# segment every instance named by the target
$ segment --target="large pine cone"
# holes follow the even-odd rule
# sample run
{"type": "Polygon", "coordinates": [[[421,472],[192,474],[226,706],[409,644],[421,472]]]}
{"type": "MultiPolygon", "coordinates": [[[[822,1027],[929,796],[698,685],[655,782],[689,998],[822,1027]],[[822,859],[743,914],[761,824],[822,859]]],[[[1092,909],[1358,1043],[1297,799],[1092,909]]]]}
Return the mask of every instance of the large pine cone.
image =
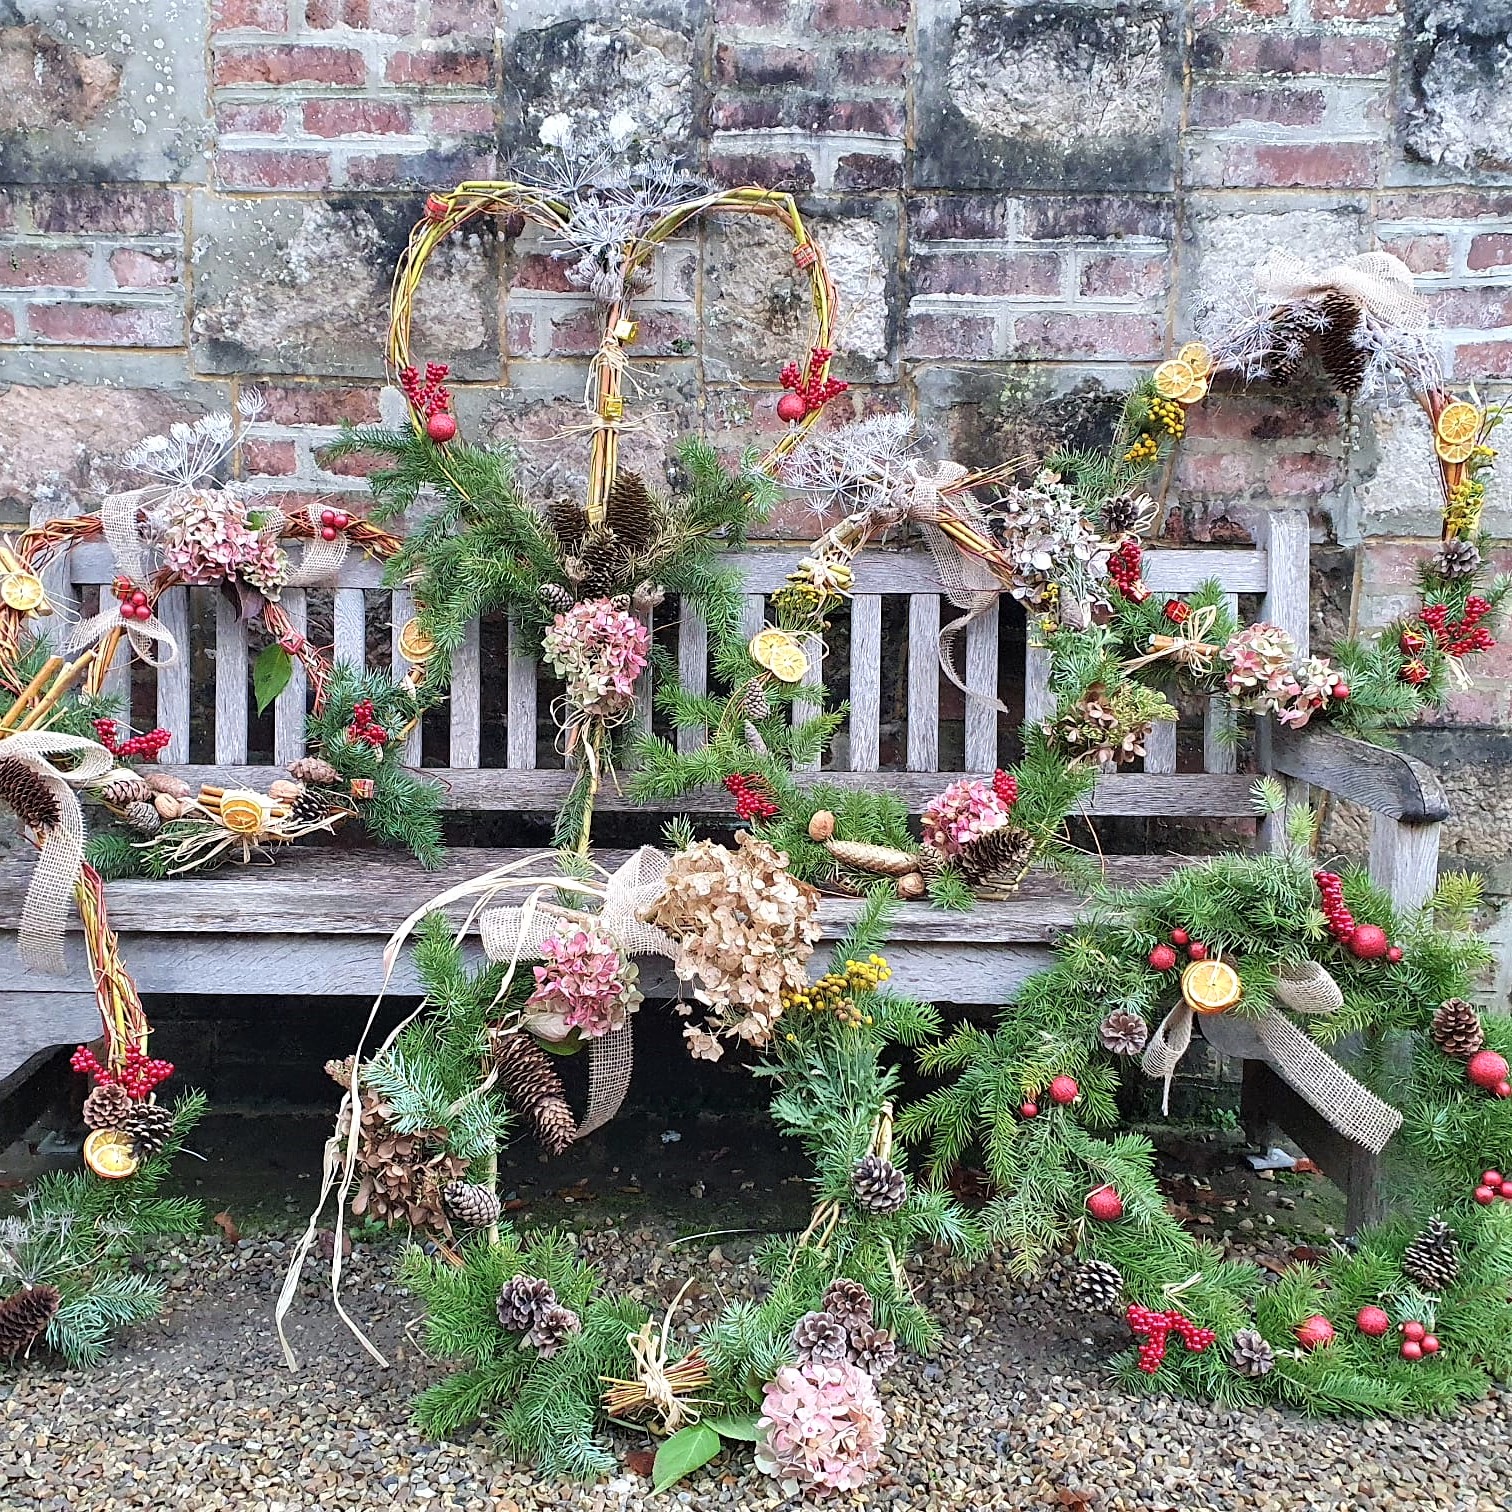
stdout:
{"type": "Polygon", "coordinates": [[[844,1277],[834,1280],[824,1293],[822,1304],[823,1311],[834,1317],[845,1327],[852,1330],[872,1323],[874,1315],[874,1302],[866,1288],[860,1283],[844,1277]]]}
{"type": "Polygon", "coordinates": [[[128,1116],[133,1109],[133,1100],[123,1087],[113,1082],[101,1082],[95,1086],[85,1098],[82,1111],[83,1122],[90,1128],[96,1130],[107,1129],[122,1130],[128,1116]]]}
{"type": "Polygon", "coordinates": [[[168,1143],[174,1134],[175,1120],[171,1109],[155,1102],[139,1102],[132,1105],[119,1127],[131,1137],[134,1151],[140,1161],[156,1156],[168,1143]]]}
{"type": "Polygon", "coordinates": [[[501,1325],[509,1332],[526,1333],[535,1327],[540,1312],[556,1304],[556,1295],[550,1282],[520,1273],[503,1285],[497,1299],[496,1310],[501,1325]]]}
{"type": "Polygon", "coordinates": [[[447,1183],[443,1190],[443,1201],[449,1214],[458,1223],[469,1228],[486,1228],[498,1223],[502,1210],[499,1197],[491,1187],[459,1181],[447,1183]]]}
{"type": "Polygon", "coordinates": [[[1114,1308],[1121,1299],[1125,1280],[1115,1265],[1093,1259],[1081,1265],[1073,1278],[1069,1299],[1072,1305],[1083,1311],[1092,1312],[1105,1312],[1114,1308]]]}
{"type": "Polygon", "coordinates": [[[1017,875],[1032,857],[1035,843],[1032,833],[1013,825],[1006,824],[965,845],[956,859],[957,870],[968,883],[980,883],[995,879],[1008,879],[1017,875]]]}
{"type": "Polygon", "coordinates": [[[1479,1014],[1473,1004],[1456,996],[1447,1000],[1436,1010],[1431,1021],[1430,1034],[1435,1044],[1447,1056],[1468,1060],[1484,1046],[1484,1032],[1479,1014]]]}
{"type": "Polygon", "coordinates": [[[492,1051],[507,1103],[529,1122],[539,1143],[551,1155],[560,1155],[576,1137],[576,1121],[566,1100],[563,1086],[547,1055],[527,1034],[516,1032],[492,1036],[492,1051]]]}
{"type": "Polygon", "coordinates": [[[305,756],[292,763],[289,769],[290,775],[296,780],[313,786],[328,787],[339,786],[342,780],[341,775],[334,765],[319,756],[305,756]]]}
{"type": "Polygon", "coordinates": [[[867,1155],[853,1168],[852,1187],[857,1204],[866,1211],[879,1215],[891,1214],[901,1208],[907,1199],[907,1179],[904,1173],[888,1160],[875,1155],[867,1155]]]}
{"type": "Polygon", "coordinates": [[[608,595],[627,571],[628,560],[613,533],[601,527],[589,531],[572,559],[576,579],[581,585],[581,592],[586,599],[608,595]]]}
{"type": "Polygon", "coordinates": [[[1273,1368],[1275,1361],[1275,1350],[1255,1329],[1242,1329],[1235,1333],[1231,1344],[1230,1365],[1237,1373],[1253,1378],[1262,1377],[1273,1368]]]}
{"type": "Polygon", "coordinates": [[[631,555],[641,555],[654,541],[658,532],[658,513],[655,502],[638,473],[622,472],[617,475],[605,501],[605,524],[613,533],[622,548],[631,555]]]}
{"type": "Polygon", "coordinates": [[[1432,1218],[1422,1232],[1411,1241],[1404,1252],[1401,1263],[1403,1274],[1424,1290],[1442,1292],[1453,1284],[1458,1277],[1460,1268],[1458,1239],[1450,1225],[1439,1217],[1432,1218]]]}
{"type": "Polygon", "coordinates": [[[43,778],[27,763],[13,757],[0,761],[0,801],[16,813],[25,825],[35,830],[47,830],[56,825],[61,817],[60,801],[43,778]]]}
{"type": "Polygon", "coordinates": [[[826,1365],[843,1363],[847,1358],[849,1347],[848,1329],[836,1318],[827,1312],[809,1312],[799,1319],[792,1332],[792,1341],[800,1366],[815,1362],[826,1365]]]}
{"type": "Polygon", "coordinates": [[[1325,373],[1342,395],[1353,396],[1360,391],[1371,355],[1357,341],[1362,325],[1362,308],[1355,299],[1333,290],[1321,300],[1321,309],[1328,323],[1319,333],[1319,357],[1325,373]]]}
{"type": "Polygon", "coordinates": [[[44,1333],[58,1309],[61,1299],[59,1291],[52,1286],[38,1285],[18,1291],[0,1303],[0,1357],[11,1358],[26,1351],[44,1333]]]}
{"type": "Polygon", "coordinates": [[[588,529],[588,522],[585,508],[578,500],[566,496],[551,500],[546,507],[546,523],[561,545],[564,554],[575,553],[588,529]]]}

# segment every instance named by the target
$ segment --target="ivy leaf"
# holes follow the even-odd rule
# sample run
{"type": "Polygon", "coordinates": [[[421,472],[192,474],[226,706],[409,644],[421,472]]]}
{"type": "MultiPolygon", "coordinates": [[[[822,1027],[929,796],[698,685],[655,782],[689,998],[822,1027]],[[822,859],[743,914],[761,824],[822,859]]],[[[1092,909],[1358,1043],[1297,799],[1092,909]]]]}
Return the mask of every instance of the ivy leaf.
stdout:
{"type": "Polygon", "coordinates": [[[750,1413],[705,1420],[709,1426],[723,1439],[757,1442],[761,1437],[761,1433],[757,1426],[758,1414],[750,1413]]]}
{"type": "Polygon", "coordinates": [[[721,1447],[720,1437],[712,1428],[702,1422],[681,1429],[665,1441],[657,1450],[653,1470],[653,1486],[657,1492],[665,1490],[713,1459],[721,1447]]]}
{"type": "Polygon", "coordinates": [[[267,709],[281,692],[288,686],[292,675],[292,657],[278,642],[272,642],[257,657],[253,671],[254,694],[259,714],[267,709]]]}

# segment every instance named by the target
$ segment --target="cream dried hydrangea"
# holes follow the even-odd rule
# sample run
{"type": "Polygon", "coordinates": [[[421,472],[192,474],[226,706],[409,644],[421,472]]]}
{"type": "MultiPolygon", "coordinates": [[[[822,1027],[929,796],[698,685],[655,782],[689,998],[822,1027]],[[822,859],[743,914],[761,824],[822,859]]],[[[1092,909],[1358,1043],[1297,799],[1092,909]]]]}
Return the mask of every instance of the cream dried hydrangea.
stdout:
{"type": "MultiPolygon", "coordinates": [[[[716,1061],[723,1053],[722,1038],[735,1038],[757,1045],[766,1044],[781,1013],[782,990],[801,988],[807,981],[806,964],[820,935],[817,890],[787,873],[787,855],[745,832],[738,832],[734,850],[707,840],[698,842],[673,857],[660,897],[639,915],[678,942],[674,968],[679,980],[696,983],[693,998],[708,1009],[701,1023],[686,1026],[683,1032],[692,1056],[716,1061]]],[[[680,1011],[691,1016],[692,1006],[682,1003],[680,1011]]]]}

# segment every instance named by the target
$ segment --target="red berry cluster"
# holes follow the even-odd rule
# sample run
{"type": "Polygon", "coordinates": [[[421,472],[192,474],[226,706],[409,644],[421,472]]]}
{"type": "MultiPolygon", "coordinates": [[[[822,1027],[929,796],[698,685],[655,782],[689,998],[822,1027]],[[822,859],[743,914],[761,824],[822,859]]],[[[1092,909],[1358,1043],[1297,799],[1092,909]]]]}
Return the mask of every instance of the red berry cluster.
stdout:
{"type": "Polygon", "coordinates": [[[1124,541],[1110,556],[1107,569],[1109,577],[1122,595],[1132,603],[1142,603],[1150,597],[1150,591],[1141,580],[1142,549],[1138,541],[1131,538],[1124,541]]]}
{"type": "Polygon", "coordinates": [[[1166,601],[1163,611],[1166,618],[1178,625],[1184,624],[1190,619],[1192,611],[1191,606],[1183,600],[1173,598],[1166,601]]]}
{"type": "Polygon", "coordinates": [[[129,1044],[125,1052],[123,1069],[118,1075],[103,1067],[91,1049],[83,1045],[79,1045],[71,1057],[70,1064],[75,1073],[92,1076],[97,1084],[118,1083],[134,1100],[143,1100],[175,1073],[173,1064],[165,1060],[150,1058],[137,1045],[129,1044]]]}
{"type": "Polygon", "coordinates": [[[449,411],[451,407],[451,397],[444,386],[449,373],[449,364],[428,362],[425,368],[423,380],[419,369],[414,364],[401,369],[398,375],[400,389],[413,410],[427,419],[436,414],[449,411]]]}
{"type": "Polygon", "coordinates": [[[1512,1179],[1505,1179],[1501,1172],[1493,1168],[1483,1172],[1474,1192],[1474,1200],[1481,1205],[1488,1205],[1499,1199],[1512,1201],[1512,1179]]]}
{"type": "Polygon", "coordinates": [[[1171,971],[1178,963],[1177,948],[1184,948],[1190,961],[1199,962],[1208,959],[1209,949],[1205,942],[1192,940],[1186,929],[1176,928],[1171,931],[1170,944],[1158,943],[1149,953],[1147,960],[1152,969],[1161,972],[1171,971]]]}
{"type": "Polygon", "coordinates": [[[1459,658],[1471,653],[1493,649],[1496,643],[1489,630],[1479,622],[1492,610],[1492,603],[1481,595],[1473,594],[1467,597],[1462,618],[1457,622],[1450,623],[1448,606],[1441,603],[1426,605],[1419,616],[1449,656],[1459,658]]]}
{"type": "Polygon", "coordinates": [[[1403,959],[1402,948],[1391,943],[1385,931],[1378,926],[1369,924],[1357,924],[1344,901],[1342,881],[1338,874],[1322,870],[1313,872],[1321,896],[1322,908],[1330,934],[1360,959],[1385,959],[1394,965],[1403,959]]]}
{"type": "Polygon", "coordinates": [[[760,777],[737,773],[727,777],[724,782],[725,789],[736,799],[736,814],[741,821],[765,820],[776,816],[780,811],[779,805],[773,800],[760,777]]]}
{"type": "Polygon", "coordinates": [[[1216,1341],[1214,1330],[1198,1326],[1176,1310],[1158,1312],[1137,1304],[1130,1304],[1126,1311],[1126,1318],[1135,1336],[1141,1340],[1138,1352],[1139,1370],[1154,1375],[1164,1360],[1170,1335],[1174,1332],[1187,1350],[1194,1353],[1203,1352],[1216,1341]]]}
{"type": "Polygon", "coordinates": [[[1402,1323],[1401,1330],[1403,1340],[1399,1351],[1401,1358],[1411,1361],[1415,1361],[1438,1353],[1441,1346],[1436,1336],[1429,1332],[1425,1324],[1414,1319],[1402,1323]]]}
{"type": "Polygon", "coordinates": [[[999,769],[994,772],[992,783],[993,792],[1005,808],[1012,808],[1018,796],[1018,785],[1014,776],[1005,770],[999,769]]]}
{"type": "Polygon", "coordinates": [[[380,748],[386,745],[390,737],[384,726],[376,720],[374,703],[368,699],[362,699],[354,705],[352,722],[345,732],[348,740],[380,748]]]}
{"type": "Polygon", "coordinates": [[[339,533],[347,528],[351,522],[351,515],[345,510],[328,508],[322,510],[320,516],[320,536],[327,541],[334,541],[339,533]]]}
{"type": "Polygon", "coordinates": [[[833,355],[831,348],[813,347],[807,362],[801,369],[797,362],[787,362],[780,371],[780,383],[791,392],[778,400],[778,417],[787,422],[795,422],[820,409],[831,400],[848,389],[848,383],[832,377],[819,378],[818,374],[833,355]]]}
{"type": "Polygon", "coordinates": [[[120,614],[124,620],[144,622],[153,618],[153,612],[147,591],[132,583],[130,579],[123,577],[117,577],[112,586],[112,591],[120,602],[120,614]]]}
{"type": "Polygon", "coordinates": [[[93,721],[97,739],[112,755],[122,759],[156,760],[161,751],[171,742],[171,733],[162,727],[119,741],[119,722],[109,718],[100,718],[93,721]]]}

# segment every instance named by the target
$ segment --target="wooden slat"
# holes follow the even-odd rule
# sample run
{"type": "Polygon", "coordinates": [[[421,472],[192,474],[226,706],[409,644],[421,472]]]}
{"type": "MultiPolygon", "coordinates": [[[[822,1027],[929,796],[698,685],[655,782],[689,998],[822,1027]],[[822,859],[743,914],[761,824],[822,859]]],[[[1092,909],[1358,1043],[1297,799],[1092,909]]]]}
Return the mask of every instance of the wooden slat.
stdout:
{"type": "MultiPolygon", "coordinates": [[[[67,636],[63,625],[71,624],[81,616],[81,597],[72,575],[71,552],[65,552],[53,560],[40,574],[48,600],[61,620],[43,618],[39,627],[49,632],[56,646],[67,636]]],[[[58,505],[42,500],[35,500],[30,507],[29,522],[33,527],[44,525],[54,518],[74,518],[80,511],[76,504],[60,512],[58,505]]]]}
{"type": "Polygon", "coordinates": [[[749,594],[742,597],[739,625],[739,633],[743,639],[748,640],[764,626],[766,613],[764,596],[760,594],[749,594]]]}
{"type": "Polygon", "coordinates": [[[1145,748],[1144,771],[1153,774],[1167,774],[1175,772],[1177,751],[1177,723],[1173,720],[1156,720],[1144,740],[1145,748]]]}
{"type": "MultiPolygon", "coordinates": [[[[293,658],[291,678],[287,686],[277,697],[274,704],[274,756],[277,763],[286,765],[303,755],[305,748],[307,679],[304,667],[298,658],[293,658]]],[[[307,630],[307,601],[304,589],[286,588],[282,596],[282,605],[294,630],[301,634],[307,630]]]]}
{"type": "MultiPolygon", "coordinates": [[[[76,1044],[97,1038],[101,1030],[98,1007],[93,992],[76,989],[61,991],[0,991],[0,1022],[5,1023],[5,1036],[0,1045],[0,1078],[4,1078],[38,1052],[55,1046],[76,1044]]],[[[15,945],[8,939],[3,948],[13,953],[15,945]]]]}
{"type": "Polygon", "coordinates": [[[1411,756],[1322,729],[1285,730],[1268,720],[1257,722],[1257,742],[1262,770],[1273,771],[1315,785],[1382,815],[1420,824],[1448,819],[1451,811],[1440,780],[1431,769],[1411,756]]]}
{"type": "Polygon", "coordinates": [[[508,631],[507,736],[506,761],[511,770],[529,770],[536,768],[537,722],[536,688],[537,668],[529,638],[517,623],[511,620],[508,631]]]}
{"type": "Polygon", "coordinates": [[[365,669],[366,657],[365,594],[361,588],[338,588],[333,595],[334,659],[346,663],[359,672],[365,669]]]}
{"type": "Polygon", "coordinates": [[[1441,825],[1437,822],[1410,824],[1379,813],[1372,813],[1370,827],[1369,868],[1372,879],[1387,892],[1398,909],[1410,910],[1420,908],[1437,887],[1438,855],[1441,825]]]}
{"type": "MultiPolygon", "coordinates": [[[[652,663],[649,656],[645,666],[635,683],[633,697],[633,715],[627,734],[631,737],[651,731],[654,708],[654,675],[652,663]]],[[[635,612],[634,617],[646,628],[649,638],[653,635],[655,626],[654,610],[648,608],[635,612]]]]}
{"type": "MultiPolygon", "coordinates": [[[[806,644],[807,664],[799,685],[823,690],[825,644],[819,636],[808,637],[806,644]]],[[[796,698],[791,705],[791,722],[795,727],[815,717],[823,710],[823,703],[796,698]]],[[[823,755],[817,754],[792,763],[795,771],[819,771],[823,755]]]]}
{"type": "Polygon", "coordinates": [[[998,748],[998,713],[997,706],[999,605],[994,603],[989,609],[971,620],[965,631],[965,661],[964,680],[972,695],[965,699],[964,721],[965,763],[969,770],[991,771],[996,768],[998,748]]]}
{"type": "MultiPolygon", "coordinates": [[[[1204,713],[1204,770],[1215,773],[1231,773],[1237,770],[1238,747],[1233,735],[1236,729],[1235,717],[1227,700],[1220,696],[1211,696],[1206,702],[1204,713]]],[[[1225,599],[1230,612],[1238,615],[1238,595],[1228,594],[1225,599]]]]}
{"type": "Polygon", "coordinates": [[[1051,655],[1048,647],[1030,645],[1025,650],[1025,721],[1040,722],[1050,719],[1055,714],[1056,700],[1050,688],[1051,655]]]}
{"type": "MultiPolygon", "coordinates": [[[[708,632],[706,622],[696,608],[685,598],[682,603],[678,631],[678,673],[681,686],[690,694],[701,695],[708,691],[708,632]]],[[[708,741],[706,726],[678,728],[674,734],[678,752],[686,753],[699,749],[708,741]]]]}
{"type": "MultiPolygon", "coordinates": [[[[155,605],[156,615],[173,637],[179,652],[172,662],[156,669],[157,724],[171,732],[172,737],[161,758],[170,761],[185,761],[189,755],[190,682],[191,662],[189,636],[189,604],[187,588],[177,587],[163,591],[155,605]]],[[[129,645],[122,645],[118,656],[129,656],[129,645]]]]}
{"type": "Polygon", "coordinates": [[[877,771],[880,757],[880,692],[882,641],[882,599],[875,594],[858,594],[851,601],[850,676],[850,700],[848,754],[850,769],[857,772],[877,771]]]}
{"type": "Polygon", "coordinates": [[[237,764],[246,762],[248,749],[248,655],[247,630],[230,598],[222,593],[216,595],[215,689],[215,717],[214,750],[217,763],[237,764]]]}
{"type": "MultiPolygon", "coordinates": [[[[405,625],[414,615],[414,603],[409,593],[403,589],[394,589],[391,596],[390,675],[397,683],[407,674],[409,665],[400,648],[400,641],[405,625]]],[[[402,749],[402,764],[412,767],[419,767],[422,758],[423,722],[414,727],[407,736],[402,749]]]]}
{"type": "MultiPolygon", "coordinates": [[[[1302,656],[1308,654],[1310,639],[1310,569],[1308,516],[1300,510],[1270,512],[1264,518],[1266,556],[1270,569],[1262,607],[1262,618],[1290,632],[1302,656]]],[[[1224,587],[1238,591],[1239,584],[1225,582],[1224,587]]]]}
{"type": "Polygon", "coordinates": [[[936,772],[939,765],[939,676],[938,645],[940,602],[938,594],[920,593],[910,598],[908,636],[907,765],[911,772],[936,772]]]}
{"type": "MultiPolygon", "coordinates": [[[[127,724],[133,720],[131,671],[135,658],[129,641],[122,640],[101,683],[101,689],[104,695],[118,701],[127,724]]],[[[114,601],[107,586],[98,589],[98,609],[102,610],[110,606],[114,601]]]]}
{"type": "Polygon", "coordinates": [[[448,704],[450,721],[449,736],[449,761],[452,768],[471,769],[478,767],[481,755],[481,682],[480,627],[474,619],[468,625],[462,643],[453,654],[448,704]]]}

